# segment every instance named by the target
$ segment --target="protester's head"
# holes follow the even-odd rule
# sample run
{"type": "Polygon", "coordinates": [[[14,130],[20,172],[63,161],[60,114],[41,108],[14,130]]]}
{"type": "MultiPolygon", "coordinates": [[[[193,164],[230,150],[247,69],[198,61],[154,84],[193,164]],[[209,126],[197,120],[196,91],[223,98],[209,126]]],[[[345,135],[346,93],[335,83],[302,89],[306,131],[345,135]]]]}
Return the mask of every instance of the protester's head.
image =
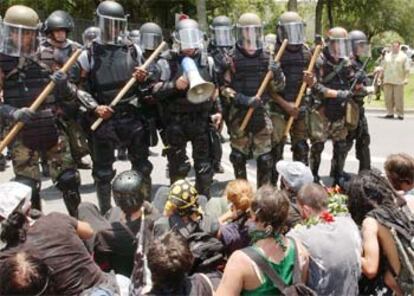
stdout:
{"type": "Polygon", "coordinates": [[[314,179],[310,168],[301,162],[297,161],[289,161],[281,160],[276,164],[276,168],[281,178],[281,188],[286,189],[289,193],[290,197],[295,196],[304,185],[312,183],[314,179]]]}
{"type": "Polygon", "coordinates": [[[303,186],[299,192],[297,196],[297,202],[298,208],[303,219],[307,219],[311,217],[318,216],[322,212],[327,209],[328,201],[328,195],[325,189],[319,184],[312,183],[303,186]]]}
{"type": "Polygon", "coordinates": [[[133,170],[125,171],[116,176],[112,184],[112,189],[115,202],[118,207],[125,213],[129,215],[135,212],[139,211],[144,201],[144,197],[146,196],[146,187],[144,183],[143,178],[139,172],[133,170]]]}
{"type": "Polygon", "coordinates": [[[148,252],[148,266],[151,271],[154,290],[175,290],[179,287],[186,275],[191,270],[193,263],[193,256],[184,238],[172,232],[169,232],[164,235],[150,244],[148,252]]]}
{"type": "Polygon", "coordinates": [[[165,206],[164,210],[164,214],[168,216],[172,214],[177,214],[182,217],[189,217],[201,214],[201,210],[198,201],[198,193],[194,186],[190,182],[186,180],[182,179],[177,181],[171,185],[168,196],[165,206]]]}
{"type": "Polygon", "coordinates": [[[225,194],[227,199],[232,205],[236,211],[240,211],[245,212],[250,208],[251,202],[253,198],[253,188],[247,180],[240,179],[236,179],[238,180],[233,180],[228,183],[225,190],[225,194]]]}
{"type": "Polygon", "coordinates": [[[25,241],[26,235],[27,213],[30,208],[30,203],[31,189],[30,187],[17,182],[8,182],[0,185],[0,220],[1,224],[0,231],[0,238],[9,248],[25,241]]]}
{"type": "Polygon", "coordinates": [[[376,170],[369,171],[364,171],[351,179],[347,192],[348,198],[348,208],[351,215],[355,222],[360,225],[363,221],[368,213],[372,210],[379,207],[387,207],[392,208],[405,203],[405,202],[396,192],[386,178],[382,176],[380,171],[376,170]]]}
{"type": "Polygon", "coordinates": [[[384,166],[385,171],[388,179],[396,190],[401,190],[406,192],[414,188],[414,158],[408,154],[402,153],[397,154],[393,154],[388,156],[384,166]]]}
{"type": "Polygon", "coordinates": [[[280,233],[284,228],[288,216],[289,208],[290,203],[288,198],[286,192],[278,190],[276,188],[269,185],[265,185],[260,188],[256,193],[251,205],[251,214],[254,221],[258,230],[264,230],[270,234],[275,233],[280,233]]]}
{"type": "Polygon", "coordinates": [[[38,258],[27,252],[19,252],[14,255],[6,259],[0,266],[0,295],[50,295],[52,288],[52,282],[50,276],[50,270],[44,262],[38,258]]]}
{"type": "Polygon", "coordinates": [[[392,53],[396,54],[397,53],[400,51],[400,47],[401,43],[399,40],[395,40],[392,44],[392,53]]]}

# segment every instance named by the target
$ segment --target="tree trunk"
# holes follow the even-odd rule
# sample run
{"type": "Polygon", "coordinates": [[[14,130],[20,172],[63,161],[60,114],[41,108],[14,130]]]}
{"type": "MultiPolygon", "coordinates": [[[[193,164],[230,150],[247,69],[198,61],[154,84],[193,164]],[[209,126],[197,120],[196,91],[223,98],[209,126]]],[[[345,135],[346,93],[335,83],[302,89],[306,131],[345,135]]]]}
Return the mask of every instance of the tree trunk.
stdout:
{"type": "Polygon", "coordinates": [[[206,6],[206,0],[197,0],[197,13],[198,21],[200,26],[203,31],[206,31],[207,27],[207,23],[206,6]]]}
{"type": "Polygon", "coordinates": [[[322,19],[324,3],[326,1],[322,0],[318,0],[315,10],[315,34],[323,35],[322,34],[322,19]]]}
{"type": "Polygon", "coordinates": [[[329,28],[333,28],[334,26],[333,9],[333,1],[331,0],[327,0],[327,12],[328,16],[329,28]]]}
{"type": "Polygon", "coordinates": [[[298,9],[297,0],[289,0],[287,4],[287,10],[290,11],[296,11],[297,13],[298,9]]]}

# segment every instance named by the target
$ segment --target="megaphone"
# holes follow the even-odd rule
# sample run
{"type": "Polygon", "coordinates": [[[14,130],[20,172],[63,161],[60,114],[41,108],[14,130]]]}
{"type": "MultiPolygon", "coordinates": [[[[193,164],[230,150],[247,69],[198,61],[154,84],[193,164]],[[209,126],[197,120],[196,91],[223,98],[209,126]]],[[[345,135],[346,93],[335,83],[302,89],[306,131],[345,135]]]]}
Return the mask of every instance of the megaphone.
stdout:
{"type": "Polygon", "coordinates": [[[187,93],[187,98],[191,103],[198,104],[202,103],[208,100],[213,94],[215,90],[215,86],[213,83],[205,81],[200,75],[197,67],[193,59],[188,57],[184,57],[182,61],[181,65],[186,76],[190,83],[190,87],[187,93]]]}

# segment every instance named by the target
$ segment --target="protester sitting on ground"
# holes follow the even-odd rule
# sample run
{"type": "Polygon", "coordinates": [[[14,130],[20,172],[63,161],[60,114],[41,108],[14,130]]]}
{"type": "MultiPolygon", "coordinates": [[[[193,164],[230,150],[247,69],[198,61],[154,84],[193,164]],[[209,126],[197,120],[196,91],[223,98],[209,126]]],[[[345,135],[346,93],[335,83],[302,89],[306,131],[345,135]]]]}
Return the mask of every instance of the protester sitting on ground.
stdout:
{"type": "Polygon", "coordinates": [[[55,295],[54,286],[54,282],[51,276],[50,270],[44,262],[30,253],[21,251],[11,256],[2,262],[0,266],[0,295],[55,295]]]}
{"type": "Polygon", "coordinates": [[[286,238],[281,231],[287,220],[289,208],[289,201],[285,191],[279,191],[270,186],[263,186],[257,192],[251,204],[251,216],[255,226],[251,228],[250,235],[254,246],[241,250],[235,251],[229,259],[225,268],[223,278],[217,291],[217,295],[276,295],[281,294],[265,271],[260,268],[256,260],[253,259],[249,253],[258,254],[287,285],[291,285],[295,281],[305,281],[307,277],[308,256],[307,252],[301,244],[293,239],[286,238]],[[295,266],[300,269],[300,279],[294,278],[293,273],[295,266]]]}
{"type": "Polygon", "coordinates": [[[393,154],[388,156],[384,166],[385,171],[388,179],[395,190],[402,194],[406,200],[408,205],[413,213],[414,211],[414,158],[408,154],[402,153],[397,154],[393,154]]]}
{"type": "MultiPolygon", "coordinates": [[[[53,212],[47,215],[41,217],[35,221],[31,221],[27,215],[28,210],[18,206],[2,223],[2,239],[9,245],[18,245],[14,248],[10,248],[5,251],[0,252],[0,265],[9,257],[22,250],[29,253],[33,253],[51,269],[51,276],[55,281],[55,291],[57,295],[79,295],[83,291],[92,287],[109,282],[113,283],[113,291],[118,291],[118,287],[114,277],[101,271],[88,252],[82,240],[90,238],[93,234],[93,230],[88,223],[82,222],[64,214],[53,212]]],[[[3,195],[0,199],[0,212],[5,213],[8,206],[9,198],[17,193],[9,191],[8,193],[3,191],[3,195]]]]}
{"type": "Polygon", "coordinates": [[[141,224],[142,209],[144,209],[146,216],[144,229],[147,236],[152,233],[154,221],[158,216],[158,212],[148,202],[144,201],[145,191],[146,189],[141,174],[133,170],[122,172],[115,177],[112,186],[112,190],[115,203],[117,207],[110,208],[105,217],[102,217],[97,207],[90,203],[82,203],[79,207],[79,219],[88,222],[97,233],[91,243],[92,249],[95,253],[95,259],[105,271],[114,270],[116,274],[121,274],[129,278],[133,268],[133,260],[137,245],[137,234],[140,230],[141,224]]]}
{"type": "Polygon", "coordinates": [[[246,223],[249,217],[249,211],[252,199],[253,199],[253,189],[247,180],[238,179],[229,182],[226,187],[225,191],[225,195],[230,205],[228,211],[218,219],[221,224],[218,236],[221,240],[226,248],[226,251],[229,256],[234,251],[248,246],[250,242],[250,239],[248,235],[248,227],[246,223]]]}
{"type": "MultiPolygon", "coordinates": [[[[153,287],[149,295],[201,295],[206,296],[213,295],[214,292],[212,284],[207,276],[200,273],[196,273],[191,276],[188,276],[192,268],[194,258],[185,240],[180,236],[172,232],[168,232],[150,244],[147,255],[148,259],[148,266],[151,273],[152,283],[153,287]]],[[[132,281],[138,280],[133,278],[132,281]]]]}
{"type": "Polygon", "coordinates": [[[304,185],[297,195],[297,205],[303,219],[304,223],[289,232],[288,235],[301,241],[310,253],[309,273],[307,285],[319,295],[358,295],[358,281],[360,277],[361,263],[361,254],[362,248],[360,235],[358,227],[349,215],[333,216],[328,210],[328,195],[325,189],[318,184],[312,184],[304,185]],[[340,250],[336,251],[339,246],[340,250]]]}
{"type": "Polygon", "coordinates": [[[158,237],[172,229],[180,230],[190,224],[198,224],[202,230],[212,235],[216,236],[219,229],[219,224],[218,220],[204,214],[198,202],[198,198],[199,196],[194,186],[188,180],[179,180],[171,185],[166,203],[164,209],[164,217],[162,217],[155,222],[154,229],[155,237],[158,237]]]}
{"type": "Polygon", "coordinates": [[[352,179],[348,191],[348,207],[354,221],[362,227],[363,248],[362,265],[362,271],[365,277],[360,288],[360,294],[367,295],[371,294],[375,289],[379,290],[386,285],[398,295],[409,294],[414,294],[414,279],[409,270],[413,265],[414,259],[412,255],[414,251],[412,244],[412,240],[414,236],[414,219],[403,198],[393,189],[388,181],[376,170],[363,172],[352,179]],[[405,249],[403,253],[399,247],[405,249]],[[408,256],[408,261],[403,257],[408,256]]]}
{"type": "Polygon", "coordinates": [[[298,161],[290,161],[282,160],[276,163],[276,169],[279,174],[280,178],[280,189],[284,190],[287,192],[290,202],[290,207],[289,212],[288,219],[286,224],[288,229],[292,228],[297,224],[302,223],[302,218],[296,205],[296,197],[300,189],[305,185],[313,183],[314,179],[310,168],[303,163],[298,161]]]}

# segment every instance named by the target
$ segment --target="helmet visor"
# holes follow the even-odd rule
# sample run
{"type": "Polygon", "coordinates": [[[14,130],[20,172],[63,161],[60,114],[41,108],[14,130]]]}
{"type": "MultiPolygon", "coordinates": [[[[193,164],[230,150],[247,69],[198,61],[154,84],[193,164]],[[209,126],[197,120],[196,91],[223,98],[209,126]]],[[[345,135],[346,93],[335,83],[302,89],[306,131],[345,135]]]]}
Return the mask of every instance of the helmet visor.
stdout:
{"type": "Polygon", "coordinates": [[[162,41],[162,36],[158,34],[150,33],[142,33],[140,37],[140,47],[144,50],[154,50],[159,46],[162,41]]]}
{"type": "Polygon", "coordinates": [[[198,49],[202,47],[203,39],[203,35],[201,31],[197,29],[181,29],[180,31],[179,29],[177,36],[176,35],[176,40],[179,44],[181,50],[190,49],[198,49]]]}
{"type": "Polygon", "coordinates": [[[12,25],[5,22],[3,22],[1,31],[0,42],[0,52],[4,53],[4,54],[16,57],[30,57],[34,56],[37,50],[39,42],[38,41],[38,29],[34,27],[29,27],[12,25]]]}
{"type": "Polygon", "coordinates": [[[293,23],[289,23],[283,24],[281,25],[283,34],[282,34],[283,39],[287,39],[288,40],[288,44],[293,45],[300,45],[304,43],[305,39],[305,32],[304,34],[305,28],[304,23],[300,22],[291,22],[293,23]]]}
{"type": "Polygon", "coordinates": [[[343,58],[349,57],[350,53],[350,43],[348,38],[329,38],[328,49],[331,56],[338,59],[343,58]]]}
{"type": "Polygon", "coordinates": [[[354,41],[352,45],[353,45],[353,54],[358,57],[364,58],[365,57],[371,57],[371,48],[367,41],[363,40],[359,40],[361,41],[354,41]]]}
{"type": "Polygon", "coordinates": [[[101,31],[101,42],[104,44],[122,44],[124,38],[126,34],[127,20],[119,18],[111,18],[106,16],[98,15],[98,25],[101,31]]]}
{"type": "Polygon", "coordinates": [[[235,42],[234,37],[233,28],[231,27],[227,27],[221,26],[223,27],[217,27],[213,28],[213,36],[215,43],[216,46],[229,47],[233,46],[235,42]]]}
{"type": "Polygon", "coordinates": [[[244,49],[251,50],[257,50],[263,48],[263,30],[262,26],[237,26],[237,38],[239,43],[244,49]]]}

